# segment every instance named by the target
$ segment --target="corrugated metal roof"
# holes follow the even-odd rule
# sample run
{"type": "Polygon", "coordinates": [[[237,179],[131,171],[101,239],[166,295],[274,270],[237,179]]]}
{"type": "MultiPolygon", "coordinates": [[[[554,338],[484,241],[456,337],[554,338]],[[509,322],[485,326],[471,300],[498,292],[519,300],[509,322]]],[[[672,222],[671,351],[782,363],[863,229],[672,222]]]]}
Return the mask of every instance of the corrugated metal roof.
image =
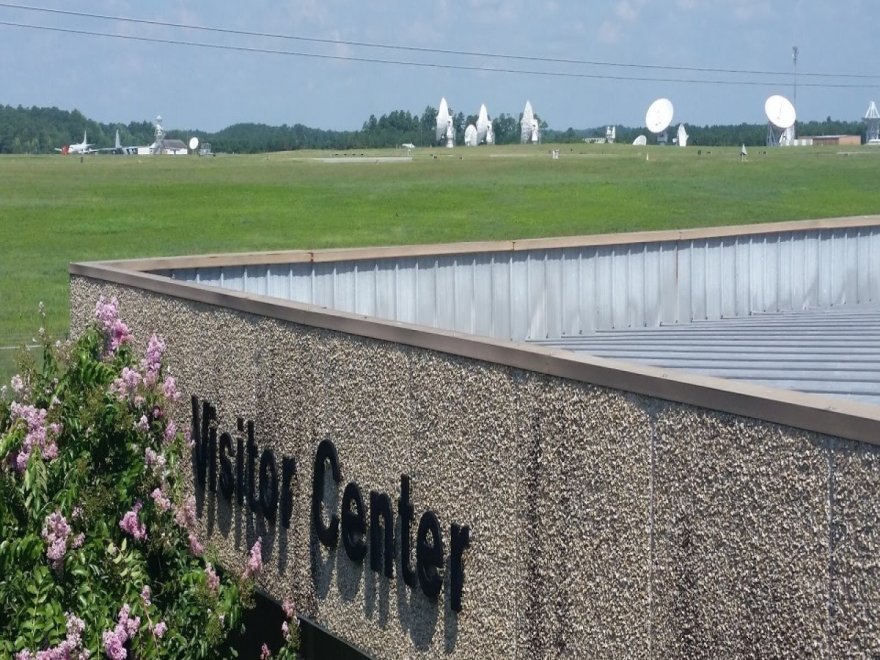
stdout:
{"type": "Polygon", "coordinates": [[[805,392],[842,396],[880,405],[880,305],[849,305],[844,307],[826,308],[787,312],[759,313],[746,317],[693,322],[689,324],[638,329],[605,330],[586,335],[534,341],[529,343],[571,350],[575,352],[641,363],[805,392]]]}

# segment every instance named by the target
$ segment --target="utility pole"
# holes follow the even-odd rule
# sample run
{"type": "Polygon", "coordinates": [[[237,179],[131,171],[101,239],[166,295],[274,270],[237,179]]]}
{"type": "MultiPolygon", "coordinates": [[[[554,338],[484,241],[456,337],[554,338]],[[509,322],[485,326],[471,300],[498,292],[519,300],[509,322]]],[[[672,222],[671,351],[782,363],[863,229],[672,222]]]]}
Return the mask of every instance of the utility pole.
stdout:
{"type": "MultiPolygon", "coordinates": [[[[799,51],[799,47],[796,45],[792,47],[792,56],[794,72],[794,88],[793,99],[796,112],[797,112],[797,66],[799,51]]],[[[796,131],[794,124],[791,128],[791,137],[794,138],[796,131]]]]}

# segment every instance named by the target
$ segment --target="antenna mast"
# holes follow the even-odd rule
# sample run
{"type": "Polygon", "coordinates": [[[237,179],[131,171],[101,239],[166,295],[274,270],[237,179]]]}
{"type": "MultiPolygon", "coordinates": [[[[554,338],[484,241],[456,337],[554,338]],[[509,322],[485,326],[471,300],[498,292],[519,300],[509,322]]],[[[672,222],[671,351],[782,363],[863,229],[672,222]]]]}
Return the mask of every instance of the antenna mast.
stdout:
{"type": "MultiPolygon", "coordinates": [[[[794,45],[792,48],[792,56],[794,73],[793,98],[795,108],[797,108],[797,66],[799,51],[798,45],[794,45]]],[[[795,138],[795,127],[793,123],[791,130],[791,138],[795,138]]]]}

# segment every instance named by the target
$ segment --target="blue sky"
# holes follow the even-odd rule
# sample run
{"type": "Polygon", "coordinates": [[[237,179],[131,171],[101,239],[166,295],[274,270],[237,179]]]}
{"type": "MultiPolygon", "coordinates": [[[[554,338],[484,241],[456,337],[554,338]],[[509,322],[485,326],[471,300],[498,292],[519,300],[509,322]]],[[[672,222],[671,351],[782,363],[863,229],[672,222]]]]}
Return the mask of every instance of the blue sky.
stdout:
{"type": "Polygon", "coordinates": [[[872,99],[880,100],[876,27],[877,0],[849,0],[844,3],[810,0],[592,0],[461,0],[351,2],[342,0],[252,0],[248,2],[157,0],[147,3],[127,0],[12,0],[12,4],[257,32],[449,50],[511,54],[537,58],[561,58],[639,66],[595,66],[391,50],[193,31],[0,7],[0,21],[147,37],[339,56],[424,62],[433,66],[419,67],[211,49],[55,32],[0,25],[0,104],[77,108],[87,116],[103,122],[146,120],[162,114],[167,128],[216,130],[236,122],[303,124],[328,129],[357,129],[367,117],[401,109],[419,113],[445,96],[452,110],[474,115],[485,102],[491,115],[520,113],[527,99],[553,129],[582,128],[614,123],[641,127],[651,100],[666,95],[675,105],[675,120],[693,124],[764,122],[763,101],[772,93],[794,97],[792,46],[799,46],[797,104],[798,119],[859,119],[872,99]],[[575,74],[567,76],[446,69],[437,64],[575,74]],[[772,75],[652,69],[640,65],[776,72],[772,75]],[[669,81],[577,77],[594,75],[630,78],[665,78],[669,81]],[[752,85],[719,84],[739,80],[752,85]]]}

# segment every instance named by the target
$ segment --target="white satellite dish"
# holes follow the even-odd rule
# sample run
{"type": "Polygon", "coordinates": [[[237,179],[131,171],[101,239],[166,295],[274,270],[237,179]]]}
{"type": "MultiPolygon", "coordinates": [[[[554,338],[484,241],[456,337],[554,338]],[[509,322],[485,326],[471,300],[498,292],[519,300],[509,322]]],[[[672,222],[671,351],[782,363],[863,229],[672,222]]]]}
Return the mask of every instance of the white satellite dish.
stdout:
{"type": "Polygon", "coordinates": [[[466,146],[478,146],[478,134],[476,126],[471,124],[466,127],[464,137],[464,141],[466,146]]]}
{"type": "Polygon", "coordinates": [[[194,137],[191,137],[188,143],[189,148],[191,151],[195,151],[198,148],[199,144],[199,140],[197,137],[193,136],[194,137]]]}
{"type": "Polygon", "coordinates": [[[536,143],[540,141],[538,122],[535,117],[531,102],[527,100],[521,121],[521,144],[536,143]]]}
{"type": "Polygon", "coordinates": [[[673,105],[669,99],[665,98],[659,98],[650,105],[646,114],[646,126],[650,132],[657,134],[663,133],[671,123],[673,118],[673,105]]]}
{"type": "Polygon", "coordinates": [[[640,135],[635,138],[636,139],[632,142],[633,146],[646,146],[647,144],[647,139],[645,135],[640,135]]]}
{"type": "Polygon", "coordinates": [[[685,127],[683,123],[678,125],[677,136],[677,142],[680,147],[686,147],[688,142],[689,136],[686,131],[685,127]]]}
{"type": "Polygon", "coordinates": [[[788,99],[780,95],[772,95],[765,101],[765,113],[770,123],[774,126],[781,129],[787,129],[794,125],[796,118],[796,112],[794,107],[788,99]]]}
{"type": "Polygon", "coordinates": [[[453,135],[453,119],[449,110],[447,102],[444,96],[441,100],[436,119],[435,143],[440,144],[445,138],[447,141],[447,146],[452,146],[450,139],[453,135]]]}
{"type": "Polygon", "coordinates": [[[794,134],[794,126],[796,119],[796,112],[794,107],[788,99],[780,95],[772,95],[765,101],[765,113],[768,119],[767,146],[789,145],[793,142],[794,134]]]}
{"type": "Polygon", "coordinates": [[[481,104],[476,124],[477,134],[477,144],[490,143],[487,137],[492,129],[491,125],[491,121],[489,118],[487,108],[485,104],[481,104]]]}

